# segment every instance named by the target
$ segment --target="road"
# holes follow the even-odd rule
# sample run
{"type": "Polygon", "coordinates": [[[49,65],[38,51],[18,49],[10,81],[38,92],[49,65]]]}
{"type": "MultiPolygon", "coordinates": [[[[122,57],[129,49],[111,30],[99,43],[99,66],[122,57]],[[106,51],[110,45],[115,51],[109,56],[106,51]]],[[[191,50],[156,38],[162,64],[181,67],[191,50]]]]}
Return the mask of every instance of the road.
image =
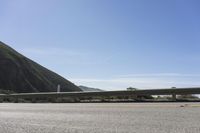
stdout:
{"type": "Polygon", "coordinates": [[[0,103],[0,133],[200,133],[200,103],[78,103],[56,104],[30,104],[0,103]],[[181,107],[182,104],[185,107],[181,107]]]}

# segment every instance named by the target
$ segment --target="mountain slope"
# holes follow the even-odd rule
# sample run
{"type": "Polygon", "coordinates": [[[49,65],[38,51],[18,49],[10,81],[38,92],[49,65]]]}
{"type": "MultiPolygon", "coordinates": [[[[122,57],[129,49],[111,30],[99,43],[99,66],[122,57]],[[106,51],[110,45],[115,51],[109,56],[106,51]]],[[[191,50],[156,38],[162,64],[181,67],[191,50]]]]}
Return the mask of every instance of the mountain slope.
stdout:
{"type": "Polygon", "coordinates": [[[0,89],[5,90],[9,90],[11,91],[20,93],[25,92],[49,92],[56,91],[57,85],[60,84],[61,86],[61,91],[80,91],[82,90],[69,81],[65,79],[57,74],[47,69],[33,61],[20,54],[16,51],[5,44],[1,42],[0,43],[0,89]]]}
{"type": "Polygon", "coordinates": [[[93,91],[100,92],[104,90],[102,90],[97,88],[93,88],[84,86],[77,86],[83,91],[93,91]]]}

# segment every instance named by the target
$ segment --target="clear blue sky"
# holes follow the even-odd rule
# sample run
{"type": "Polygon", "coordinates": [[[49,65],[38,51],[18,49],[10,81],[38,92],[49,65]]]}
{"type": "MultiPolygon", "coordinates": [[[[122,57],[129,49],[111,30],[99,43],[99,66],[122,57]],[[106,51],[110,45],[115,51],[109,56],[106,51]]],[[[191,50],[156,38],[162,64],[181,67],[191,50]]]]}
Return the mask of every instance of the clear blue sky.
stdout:
{"type": "Polygon", "coordinates": [[[83,85],[101,88],[107,90],[124,89],[130,86],[141,88],[147,88],[168,87],[175,86],[179,87],[194,86],[200,86],[200,0],[0,0],[0,40],[8,44],[28,57],[79,85],[83,85]]]}

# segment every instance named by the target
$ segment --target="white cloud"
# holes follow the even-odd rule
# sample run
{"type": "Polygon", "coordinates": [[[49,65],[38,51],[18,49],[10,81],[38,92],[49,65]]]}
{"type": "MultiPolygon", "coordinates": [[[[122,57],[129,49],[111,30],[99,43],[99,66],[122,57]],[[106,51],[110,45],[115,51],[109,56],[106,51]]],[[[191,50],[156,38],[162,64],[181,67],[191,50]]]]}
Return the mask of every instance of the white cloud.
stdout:
{"type": "Polygon", "coordinates": [[[28,54],[42,56],[40,55],[45,56],[81,56],[87,54],[76,50],[68,50],[59,48],[55,48],[51,47],[49,48],[25,48],[19,49],[19,51],[25,54],[28,54]]]}
{"type": "Polygon", "coordinates": [[[142,89],[162,88],[181,87],[195,87],[200,86],[200,82],[198,82],[198,79],[190,80],[183,78],[184,79],[180,79],[172,78],[174,79],[168,78],[162,78],[158,77],[154,78],[150,77],[138,77],[132,78],[134,77],[129,78],[125,77],[126,78],[116,78],[98,79],[89,78],[73,79],[69,79],[73,82],[79,85],[83,85],[92,87],[99,88],[106,90],[123,90],[130,86],[142,89]]]}
{"type": "Polygon", "coordinates": [[[17,51],[18,51],[27,57],[39,63],[44,65],[45,66],[49,66],[49,64],[54,64],[62,66],[71,65],[82,65],[91,63],[90,58],[88,57],[90,57],[89,53],[86,52],[81,50],[69,49],[63,48],[47,47],[48,48],[40,47],[34,48],[30,47],[26,48],[28,47],[25,48],[18,48],[17,51]]]}
{"type": "MultiPolygon", "coordinates": [[[[174,86],[177,87],[195,87],[200,86],[200,82],[198,81],[198,77],[200,77],[200,74],[192,74],[172,73],[152,73],[148,74],[132,74],[120,75],[113,78],[76,78],[68,79],[78,85],[84,85],[86,86],[98,88],[106,90],[123,90],[130,86],[143,89],[158,88],[169,88],[174,86]]],[[[36,59],[43,57],[51,60],[51,63],[54,59],[58,63],[57,59],[61,60],[62,57],[62,62],[65,62],[73,64],[84,63],[84,62],[88,63],[92,63],[91,59],[89,57],[91,56],[87,53],[86,53],[74,50],[49,47],[50,48],[23,48],[18,51],[22,52],[24,54],[30,56],[28,57],[33,57],[33,56],[37,57],[36,59]]]]}
{"type": "Polygon", "coordinates": [[[112,57],[110,55],[109,57],[102,55],[104,56],[99,56],[94,53],[91,52],[86,50],[68,49],[64,48],[50,47],[45,48],[43,47],[26,47],[24,48],[18,48],[17,50],[24,55],[30,58],[40,62],[40,61],[42,58],[42,62],[46,62],[48,60],[52,62],[56,62],[57,64],[68,65],[100,65],[110,61],[112,57]]]}
{"type": "Polygon", "coordinates": [[[123,75],[119,75],[119,77],[200,77],[200,74],[188,74],[174,73],[151,73],[149,74],[131,74],[123,75]]]}

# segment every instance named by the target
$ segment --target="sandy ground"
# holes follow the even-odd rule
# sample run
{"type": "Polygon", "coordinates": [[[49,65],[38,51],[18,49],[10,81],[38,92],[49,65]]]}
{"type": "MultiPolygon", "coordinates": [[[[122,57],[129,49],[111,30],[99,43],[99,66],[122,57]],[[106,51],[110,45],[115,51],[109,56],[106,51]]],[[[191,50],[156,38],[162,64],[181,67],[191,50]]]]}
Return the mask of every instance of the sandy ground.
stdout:
{"type": "Polygon", "coordinates": [[[0,103],[0,133],[200,133],[200,103],[78,103],[56,104],[24,104],[0,103]]]}

